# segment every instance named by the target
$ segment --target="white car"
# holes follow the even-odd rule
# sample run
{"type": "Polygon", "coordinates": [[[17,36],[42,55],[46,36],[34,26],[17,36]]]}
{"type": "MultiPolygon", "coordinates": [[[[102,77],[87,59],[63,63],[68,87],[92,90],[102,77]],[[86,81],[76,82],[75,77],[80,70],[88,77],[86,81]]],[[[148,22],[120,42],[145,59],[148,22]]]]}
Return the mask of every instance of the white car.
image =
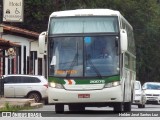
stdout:
{"type": "Polygon", "coordinates": [[[134,98],[133,103],[134,105],[138,105],[138,108],[145,108],[145,101],[146,103],[145,98],[143,94],[141,85],[140,81],[135,81],[134,88],[135,92],[134,90],[135,94],[134,92],[134,98]]]}
{"type": "Polygon", "coordinates": [[[154,103],[159,104],[160,102],[160,83],[158,82],[146,82],[143,86],[142,88],[144,92],[146,100],[146,103],[151,103],[156,104],[154,103]]]}
{"type": "Polygon", "coordinates": [[[4,97],[24,97],[28,98],[35,99],[35,102],[40,102],[42,100],[47,100],[48,96],[47,91],[48,87],[48,83],[47,78],[46,80],[44,76],[28,75],[21,75],[18,74],[14,75],[5,75],[3,76],[4,80],[4,97]]]}

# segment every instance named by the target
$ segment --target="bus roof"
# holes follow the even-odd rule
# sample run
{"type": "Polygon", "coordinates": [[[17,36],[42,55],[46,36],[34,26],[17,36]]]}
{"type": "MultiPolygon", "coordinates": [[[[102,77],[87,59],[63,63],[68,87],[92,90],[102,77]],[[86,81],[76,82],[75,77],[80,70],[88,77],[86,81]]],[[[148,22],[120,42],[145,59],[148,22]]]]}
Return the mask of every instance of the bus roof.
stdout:
{"type": "Polygon", "coordinates": [[[49,16],[52,17],[58,17],[73,16],[108,16],[106,15],[111,16],[119,16],[120,14],[120,12],[115,10],[107,9],[75,9],[77,10],[72,10],[60,11],[54,12],[49,16]]]}
{"type": "Polygon", "coordinates": [[[123,17],[119,11],[110,9],[75,9],[77,10],[72,10],[58,11],[54,12],[49,16],[52,17],[62,17],[77,16],[117,16],[121,19],[124,19],[127,25],[128,24],[131,28],[132,29],[133,29],[129,22],[123,17]]]}

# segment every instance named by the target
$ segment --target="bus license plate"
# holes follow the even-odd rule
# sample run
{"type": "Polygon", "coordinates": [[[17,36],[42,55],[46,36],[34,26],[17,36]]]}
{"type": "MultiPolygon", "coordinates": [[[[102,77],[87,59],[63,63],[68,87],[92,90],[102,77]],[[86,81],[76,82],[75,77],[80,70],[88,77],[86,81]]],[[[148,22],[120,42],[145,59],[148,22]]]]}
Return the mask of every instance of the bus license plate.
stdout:
{"type": "Polygon", "coordinates": [[[78,94],[78,98],[90,98],[90,94],[78,94]]]}

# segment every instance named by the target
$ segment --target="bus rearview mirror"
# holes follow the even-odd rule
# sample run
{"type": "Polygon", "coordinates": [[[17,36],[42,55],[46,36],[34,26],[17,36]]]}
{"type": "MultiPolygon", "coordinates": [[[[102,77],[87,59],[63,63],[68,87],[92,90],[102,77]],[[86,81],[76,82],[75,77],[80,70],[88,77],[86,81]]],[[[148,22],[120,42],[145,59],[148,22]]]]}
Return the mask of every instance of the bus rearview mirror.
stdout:
{"type": "Polygon", "coordinates": [[[42,32],[39,36],[39,52],[40,54],[44,54],[45,48],[45,44],[46,32],[42,32]]]}
{"type": "Polygon", "coordinates": [[[121,42],[120,40],[121,45],[120,43],[121,47],[121,51],[122,53],[127,51],[128,46],[127,33],[125,29],[121,29],[120,32],[120,38],[121,42]]]}

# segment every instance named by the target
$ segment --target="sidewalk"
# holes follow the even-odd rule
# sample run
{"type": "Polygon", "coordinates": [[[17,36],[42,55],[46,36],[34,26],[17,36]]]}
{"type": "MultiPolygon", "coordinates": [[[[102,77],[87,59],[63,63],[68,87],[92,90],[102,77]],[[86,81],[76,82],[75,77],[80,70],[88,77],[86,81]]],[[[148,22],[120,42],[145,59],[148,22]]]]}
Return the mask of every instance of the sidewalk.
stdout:
{"type": "Polygon", "coordinates": [[[5,108],[5,105],[8,104],[11,106],[28,107],[31,108],[38,108],[43,107],[43,103],[35,103],[34,99],[19,98],[0,98],[0,109],[5,108]]]}

